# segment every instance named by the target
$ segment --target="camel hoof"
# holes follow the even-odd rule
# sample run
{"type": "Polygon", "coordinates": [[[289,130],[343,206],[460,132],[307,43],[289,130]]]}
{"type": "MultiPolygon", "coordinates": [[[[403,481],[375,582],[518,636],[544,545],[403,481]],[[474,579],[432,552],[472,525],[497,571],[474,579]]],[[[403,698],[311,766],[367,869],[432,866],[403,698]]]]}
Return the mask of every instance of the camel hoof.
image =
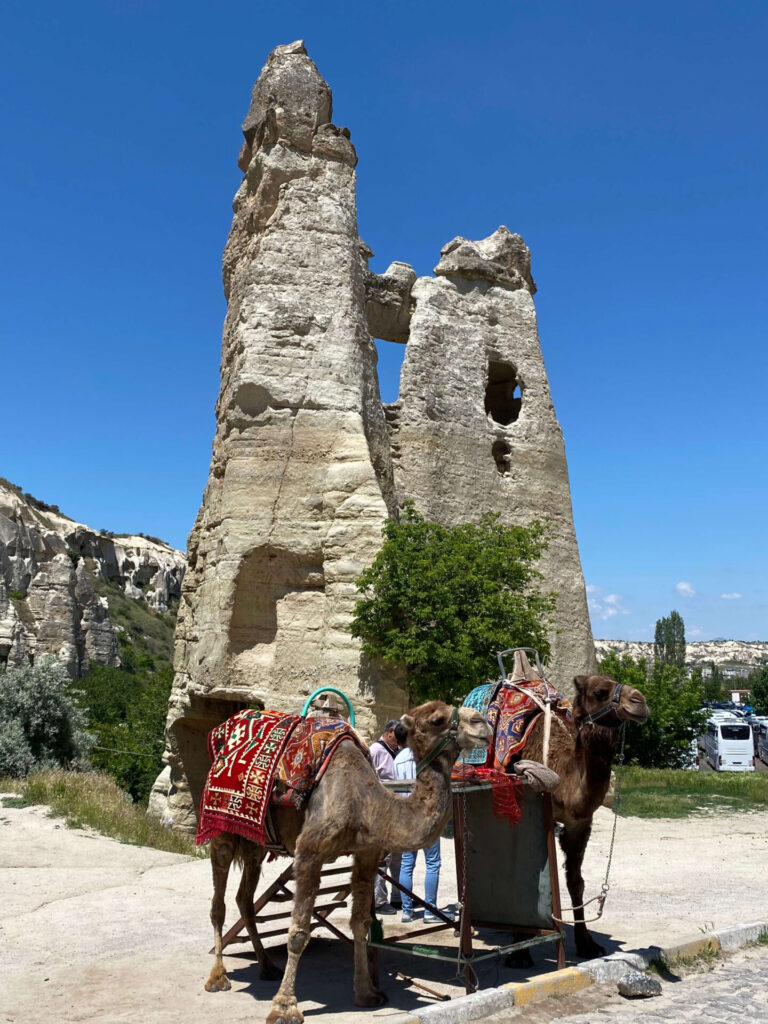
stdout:
{"type": "Polygon", "coordinates": [[[518,969],[528,969],[534,967],[534,962],[531,954],[528,949],[521,950],[510,952],[505,959],[505,966],[518,969]]]}
{"type": "Polygon", "coordinates": [[[278,1008],[272,1009],[268,1015],[266,1024],[304,1024],[304,1018],[295,1002],[293,1006],[289,1005],[284,1008],[278,1008]]]}
{"type": "Polygon", "coordinates": [[[231,989],[231,984],[222,965],[217,965],[212,968],[210,975],[205,984],[205,990],[209,992],[227,991],[231,989]]]}
{"type": "Polygon", "coordinates": [[[579,958],[586,959],[594,959],[602,957],[606,955],[606,949],[590,938],[576,944],[576,951],[579,958]]]}
{"type": "Polygon", "coordinates": [[[357,997],[353,1000],[356,1006],[367,1008],[378,1007],[388,1002],[388,998],[385,993],[380,990],[376,990],[368,995],[357,997]]]}

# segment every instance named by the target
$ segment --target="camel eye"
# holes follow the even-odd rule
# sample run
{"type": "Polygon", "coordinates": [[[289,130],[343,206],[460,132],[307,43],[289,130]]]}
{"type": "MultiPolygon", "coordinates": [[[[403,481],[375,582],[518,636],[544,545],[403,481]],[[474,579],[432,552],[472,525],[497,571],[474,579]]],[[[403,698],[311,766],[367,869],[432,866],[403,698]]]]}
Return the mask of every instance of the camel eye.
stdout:
{"type": "Polygon", "coordinates": [[[604,700],[608,695],[608,690],[598,690],[595,694],[596,699],[600,700],[604,700]]]}

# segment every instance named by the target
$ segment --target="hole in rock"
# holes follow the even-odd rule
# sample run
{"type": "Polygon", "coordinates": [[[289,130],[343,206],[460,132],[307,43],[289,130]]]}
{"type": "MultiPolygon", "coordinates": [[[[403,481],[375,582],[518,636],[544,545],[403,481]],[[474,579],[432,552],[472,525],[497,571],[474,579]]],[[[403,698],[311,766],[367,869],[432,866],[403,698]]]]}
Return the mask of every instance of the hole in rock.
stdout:
{"type": "Polygon", "coordinates": [[[495,422],[501,425],[507,425],[516,421],[520,413],[522,402],[522,389],[517,377],[517,370],[512,364],[490,360],[488,368],[488,377],[485,396],[485,410],[495,422]]]}
{"type": "Polygon", "coordinates": [[[377,368],[381,401],[385,403],[392,403],[397,401],[399,394],[401,373],[407,345],[397,342],[389,342],[379,339],[375,339],[378,356],[377,368]]]}
{"type": "Polygon", "coordinates": [[[510,446],[505,440],[496,440],[492,446],[492,455],[496,464],[496,468],[500,474],[505,475],[509,473],[510,466],[511,450],[510,446]]]}

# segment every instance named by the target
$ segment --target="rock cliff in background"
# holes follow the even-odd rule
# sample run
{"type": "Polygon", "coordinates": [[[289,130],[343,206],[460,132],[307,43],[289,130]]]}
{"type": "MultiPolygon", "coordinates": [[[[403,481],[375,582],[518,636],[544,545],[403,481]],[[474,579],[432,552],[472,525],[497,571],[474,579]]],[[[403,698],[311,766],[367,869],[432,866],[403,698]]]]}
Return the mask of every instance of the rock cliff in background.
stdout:
{"type": "Polygon", "coordinates": [[[192,830],[207,769],[206,733],[239,708],[258,701],[276,709],[299,711],[308,693],[324,684],[339,687],[353,699],[360,730],[370,738],[390,716],[405,710],[407,695],[401,679],[366,663],[348,629],[356,597],[355,579],[380,548],[382,523],[411,497],[421,512],[447,524],[476,520],[486,511],[499,512],[504,522],[519,523],[547,515],[552,523],[551,547],[544,565],[546,589],[559,591],[552,674],[559,685],[595,666],[583,580],[573,528],[565,454],[538,343],[529,252],[522,239],[503,228],[479,243],[459,237],[445,247],[434,278],[418,279],[409,265],[395,261],[382,276],[367,270],[371,252],[358,236],[355,191],[356,155],[347,130],[332,125],[331,93],[300,42],[274,49],[254,87],[238,164],[245,176],[234,200],[234,217],[222,264],[228,309],[224,327],[217,426],[209,479],[190,541],[176,637],[174,685],[169,712],[166,755],[171,768],[167,811],[178,828],[192,830]],[[384,408],[379,395],[374,337],[407,344],[400,402],[384,408]]]}
{"type": "Polygon", "coordinates": [[[113,535],[97,532],[60,514],[58,508],[36,500],[0,478],[0,665],[14,666],[29,663],[42,653],[58,656],[74,679],[83,675],[92,663],[115,666],[120,663],[116,630],[110,618],[108,597],[98,593],[101,582],[116,584],[128,597],[145,602],[156,611],[167,611],[179,596],[185,567],[185,556],[162,542],[138,536],[113,535]]]}

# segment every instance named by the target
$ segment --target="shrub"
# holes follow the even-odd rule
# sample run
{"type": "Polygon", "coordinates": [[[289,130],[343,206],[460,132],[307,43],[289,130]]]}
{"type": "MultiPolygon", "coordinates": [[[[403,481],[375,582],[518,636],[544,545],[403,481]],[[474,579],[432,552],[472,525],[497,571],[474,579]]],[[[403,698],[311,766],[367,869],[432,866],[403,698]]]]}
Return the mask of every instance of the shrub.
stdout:
{"type": "Polygon", "coordinates": [[[77,703],[77,694],[63,666],[53,658],[40,658],[35,665],[8,669],[0,675],[0,774],[23,777],[34,771],[40,771],[61,766],[85,766],[94,739],[86,730],[85,715],[77,703]]]}

